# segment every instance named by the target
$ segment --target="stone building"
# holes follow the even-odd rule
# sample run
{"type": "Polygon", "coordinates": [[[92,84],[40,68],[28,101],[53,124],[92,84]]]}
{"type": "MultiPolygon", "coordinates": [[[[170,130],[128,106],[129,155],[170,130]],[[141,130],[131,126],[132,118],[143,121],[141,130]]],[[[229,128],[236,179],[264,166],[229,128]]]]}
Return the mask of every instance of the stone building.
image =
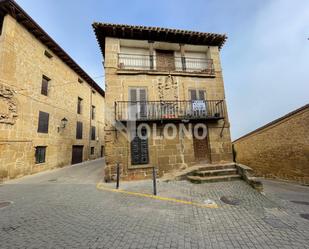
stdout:
{"type": "Polygon", "coordinates": [[[257,175],[269,178],[275,178],[295,181],[300,183],[309,184],[309,105],[308,104],[300,108],[253,131],[241,137],[233,142],[236,162],[248,165],[254,170],[257,175]]]}
{"type": "Polygon", "coordinates": [[[70,164],[101,157],[103,152],[104,138],[104,92],[88,74],[22,9],[12,0],[1,0],[0,5],[0,178],[12,178],[70,164]]]}
{"type": "Polygon", "coordinates": [[[156,167],[160,176],[167,172],[192,165],[200,162],[207,163],[232,162],[232,154],[230,134],[230,126],[227,114],[223,81],[219,55],[221,49],[226,39],[226,35],[161,28],[100,23],[94,23],[93,27],[104,58],[104,63],[106,87],[106,115],[105,120],[106,164],[106,180],[112,178],[115,172],[115,164],[120,162],[122,179],[139,179],[151,176],[152,167],[156,167]],[[202,139],[198,139],[204,134],[201,124],[206,125],[207,136],[202,139]],[[176,129],[177,137],[167,135],[176,129]],[[138,136],[138,131],[144,136],[138,136]]]}

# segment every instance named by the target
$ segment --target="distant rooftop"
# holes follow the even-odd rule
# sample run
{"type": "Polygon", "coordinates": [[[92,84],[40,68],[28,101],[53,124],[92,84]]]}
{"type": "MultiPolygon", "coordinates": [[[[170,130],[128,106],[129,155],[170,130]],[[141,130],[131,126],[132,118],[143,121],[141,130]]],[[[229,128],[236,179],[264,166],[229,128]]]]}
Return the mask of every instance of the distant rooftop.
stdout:
{"type": "Polygon", "coordinates": [[[200,45],[217,46],[221,49],[227,38],[226,34],[221,34],[201,32],[184,30],[165,28],[156,27],[138,26],[119,24],[102,23],[96,22],[92,25],[95,33],[102,52],[103,56],[105,55],[105,37],[111,37],[127,39],[147,40],[154,41],[163,41],[167,42],[189,44],[196,45],[200,45]]]}
{"type": "Polygon", "coordinates": [[[66,52],[47,34],[29,15],[13,0],[0,0],[0,13],[5,15],[8,14],[12,16],[18,22],[22,25],[40,41],[66,64],[76,73],[81,77],[99,93],[104,97],[105,93],[103,89],[84,71],[66,52]]]}

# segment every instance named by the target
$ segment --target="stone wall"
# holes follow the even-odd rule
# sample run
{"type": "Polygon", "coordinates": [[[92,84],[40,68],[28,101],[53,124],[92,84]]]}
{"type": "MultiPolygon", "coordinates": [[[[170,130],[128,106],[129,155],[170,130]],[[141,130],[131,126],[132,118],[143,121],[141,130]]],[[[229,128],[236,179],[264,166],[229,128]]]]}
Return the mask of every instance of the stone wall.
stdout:
{"type": "Polygon", "coordinates": [[[271,123],[233,142],[234,149],[237,162],[247,165],[253,169],[256,175],[270,178],[274,178],[290,180],[302,183],[309,183],[309,105],[308,105],[292,113],[287,115],[282,118],[271,123]]]}
{"type": "Polygon", "coordinates": [[[0,37],[0,178],[12,178],[57,167],[62,167],[71,163],[72,151],[72,145],[84,145],[84,160],[93,159],[100,156],[101,147],[104,143],[104,98],[97,92],[92,95],[90,86],[86,81],[79,83],[77,74],[55,55],[49,59],[44,54],[46,47],[41,43],[12,17],[7,15],[4,20],[3,31],[0,37]],[[49,134],[37,133],[39,111],[49,112],[49,134]],[[98,139],[89,142],[91,94],[92,96],[92,104],[96,106],[96,118],[91,123],[96,129],[98,139]],[[35,164],[35,146],[47,146],[46,162],[41,164],[35,164]],[[42,74],[50,78],[48,92],[48,96],[41,95],[42,74]],[[83,121],[83,139],[76,140],[76,121],[83,121]],[[77,114],[77,97],[83,98],[83,109],[82,114],[77,114]],[[65,117],[68,119],[67,127],[58,131],[61,119],[65,117]],[[90,156],[89,152],[91,146],[95,147],[95,154],[90,156]]]}
{"type": "MultiPolygon", "coordinates": [[[[214,100],[225,99],[224,89],[219,56],[219,51],[217,47],[209,47],[210,53],[213,60],[216,71],[216,77],[204,77],[197,75],[194,77],[184,73],[175,75],[162,73],[154,74],[148,74],[144,73],[136,74],[129,74],[117,69],[117,60],[120,49],[120,43],[119,39],[113,38],[106,38],[105,56],[106,92],[106,125],[105,129],[106,135],[105,139],[106,143],[106,176],[112,176],[115,172],[115,166],[118,161],[121,165],[123,178],[130,179],[134,178],[139,179],[151,176],[151,167],[158,167],[159,175],[181,167],[186,167],[196,163],[194,156],[192,137],[183,139],[168,140],[163,137],[154,140],[150,139],[149,143],[150,161],[149,165],[134,167],[131,166],[130,147],[126,133],[121,134],[115,131],[115,115],[114,113],[116,101],[128,101],[129,97],[129,87],[142,87],[147,89],[147,101],[172,100],[190,100],[189,89],[197,89],[206,90],[206,100],[214,100]]],[[[228,116],[226,115],[225,119],[217,122],[207,124],[208,128],[211,159],[213,163],[220,162],[232,162],[232,155],[228,116]]],[[[156,134],[160,134],[165,124],[158,124],[156,134]]]]}

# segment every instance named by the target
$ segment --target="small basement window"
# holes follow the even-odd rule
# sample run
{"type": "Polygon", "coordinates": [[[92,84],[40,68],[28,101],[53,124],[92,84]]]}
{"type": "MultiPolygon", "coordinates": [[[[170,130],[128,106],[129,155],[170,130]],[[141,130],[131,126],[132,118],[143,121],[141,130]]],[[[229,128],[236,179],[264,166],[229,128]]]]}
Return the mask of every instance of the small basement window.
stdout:
{"type": "Polygon", "coordinates": [[[46,146],[37,146],[35,149],[35,162],[36,164],[43,163],[45,162],[46,158],[46,146]]]}
{"type": "Polygon", "coordinates": [[[47,58],[51,59],[53,56],[49,51],[45,50],[44,54],[47,58]]]}
{"type": "Polygon", "coordinates": [[[94,147],[91,147],[91,149],[90,154],[93,155],[94,155],[94,147]]]}

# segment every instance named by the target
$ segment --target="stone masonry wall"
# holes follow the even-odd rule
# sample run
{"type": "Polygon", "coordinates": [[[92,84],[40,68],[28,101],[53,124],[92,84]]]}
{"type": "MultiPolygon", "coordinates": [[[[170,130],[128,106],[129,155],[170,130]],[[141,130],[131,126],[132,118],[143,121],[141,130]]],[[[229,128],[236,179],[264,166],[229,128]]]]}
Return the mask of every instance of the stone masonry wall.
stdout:
{"type": "MultiPolygon", "coordinates": [[[[105,57],[104,63],[106,78],[106,124],[105,128],[106,154],[106,176],[111,178],[115,172],[115,166],[118,161],[121,165],[122,171],[122,177],[128,179],[139,179],[151,176],[151,167],[157,166],[160,175],[175,169],[182,167],[186,167],[195,163],[192,137],[183,139],[168,140],[163,137],[154,140],[150,139],[149,145],[150,164],[136,167],[131,167],[130,145],[126,137],[126,133],[121,134],[115,131],[114,120],[115,101],[128,101],[129,87],[143,87],[147,89],[147,93],[148,101],[169,100],[189,100],[189,89],[202,89],[206,91],[206,100],[212,100],[225,99],[224,88],[219,57],[219,51],[217,47],[209,47],[216,71],[216,78],[204,77],[194,77],[187,75],[154,75],[140,74],[136,75],[124,74],[120,74],[117,70],[117,60],[120,49],[120,44],[119,39],[113,38],[106,38],[105,57]]],[[[212,162],[232,162],[232,154],[228,115],[225,119],[215,123],[208,123],[209,141],[212,162]]],[[[158,125],[156,134],[159,134],[164,125],[158,125]]]]}
{"type": "Polygon", "coordinates": [[[254,170],[257,175],[269,178],[274,178],[290,180],[302,183],[309,183],[309,107],[308,105],[307,108],[273,124],[267,127],[235,141],[233,144],[236,156],[236,161],[249,166],[254,169],[254,170]]]}
{"type": "Polygon", "coordinates": [[[70,164],[72,156],[72,145],[84,145],[84,151],[83,160],[93,159],[100,156],[101,147],[104,143],[104,98],[98,93],[92,94],[92,104],[96,106],[96,117],[91,124],[96,127],[97,140],[89,142],[90,120],[90,103],[91,87],[85,82],[79,83],[77,74],[55,55],[50,59],[45,56],[44,52],[47,48],[41,43],[12,17],[7,15],[4,20],[3,31],[0,37],[0,178],[12,178],[70,164]],[[37,132],[39,111],[49,112],[49,133],[45,134],[37,132]],[[35,146],[47,146],[46,162],[41,164],[35,164],[35,146]],[[41,95],[42,74],[50,78],[48,92],[48,96],[41,95]],[[76,121],[83,121],[83,139],[76,140],[76,121]],[[83,105],[82,114],[77,114],[77,97],[83,98],[83,105]],[[68,119],[67,127],[58,131],[61,119],[65,117],[68,119]],[[90,146],[95,147],[95,154],[89,156],[90,146]]]}

